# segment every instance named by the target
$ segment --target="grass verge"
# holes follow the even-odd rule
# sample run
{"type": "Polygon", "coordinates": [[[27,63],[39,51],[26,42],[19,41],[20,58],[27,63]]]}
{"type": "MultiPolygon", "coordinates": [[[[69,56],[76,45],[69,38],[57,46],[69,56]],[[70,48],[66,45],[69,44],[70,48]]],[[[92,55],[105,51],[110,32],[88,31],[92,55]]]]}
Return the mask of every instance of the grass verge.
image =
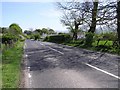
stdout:
{"type": "Polygon", "coordinates": [[[4,51],[3,50],[2,57],[2,88],[18,88],[19,84],[20,76],[20,67],[23,51],[23,46],[24,42],[17,42],[15,46],[15,47],[10,48],[4,51]]]}
{"type": "Polygon", "coordinates": [[[2,53],[0,51],[0,90],[2,87],[2,53]]]}
{"type": "Polygon", "coordinates": [[[108,41],[105,46],[104,43],[107,41],[100,41],[98,47],[97,45],[97,41],[93,42],[92,46],[90,47],[84,45],[82,41],[83,40],[76,40],[78,41],[74,41],[66,42],[62,43],[62,44],[70,46],[82,48],[95,51],[106,52],[108,53],[120,55],[120,48],[118,47],[113,47],[112,45],[112,41],[108,41]]]}

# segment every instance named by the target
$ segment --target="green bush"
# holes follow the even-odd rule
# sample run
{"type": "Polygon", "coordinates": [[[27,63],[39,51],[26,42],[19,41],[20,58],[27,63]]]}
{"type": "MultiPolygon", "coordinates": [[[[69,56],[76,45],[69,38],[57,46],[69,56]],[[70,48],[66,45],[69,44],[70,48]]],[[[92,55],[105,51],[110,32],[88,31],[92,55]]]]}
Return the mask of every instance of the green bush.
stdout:
{"type": "Polygon", "coordinates": [[[32,39],[37,40],[41,38],[40,35],[41,34],[33,34],[29,36],[31,40],[32,39]]]}
{"type": "Polygon", "coordinates": [[[97,47],[99,45],[100,41],[105,41],[104,45],[105,45],[110,42],[107,41],[112,41],[113,42],[117,40],[117,36],[116,33],[112,32],[107,32],[109,33],[96,34],[95,34],[93,39],[95,40],[93,41],[97,41],[97,47]]]}
{"type": "Polygon", "coordinates": [[[106,40],[112,40],[113,41],[117,39],[117,37],[116,33],[110,32],[111,33],[106,33],[102,34],[103,39],[106,40]]]}
{"type": "Polygon", "coordinates": [[[58,34],[60,35],[48,36],[43,40],[45,41],[57,43],[61,43],[66,42],[71,40],[71,36],[68,34],[58,34]]]}
{"type": "Polygon", "coordinates": [[[90,33],[86,33],[85,45],[89,47],[90,46],[92,45],[94,33],[88,32],[90,33]]]}
{"type": "Polygon", "coordinates": [[[19,39],[19,41],[23,42],[24,41],[26,40],[24,39],[19,39]]]}
{"type": "Polygon", "coordinates": [[[49,37],[51,36],[46,36],[44,39],[44,41],[49,41],[49,37]]]}
{"type": "Polygon", "coordinates": [[[40,39],[40,35],[38,34],[34,34],[34,39],[36,40],[40,39]]]}
{"type": "Polygon", "coordinates": [[[30,35],[30,37],[29,35],[30,39],[35,39],[34,35],[30,35]]]}
{"type": "Polygon", "coordinates": [[[5,34],[3,34],[2,39],[2,43],[9,43],[11,41],[16,42],[18,39],[18,37],[9,33],[5,34]]]}

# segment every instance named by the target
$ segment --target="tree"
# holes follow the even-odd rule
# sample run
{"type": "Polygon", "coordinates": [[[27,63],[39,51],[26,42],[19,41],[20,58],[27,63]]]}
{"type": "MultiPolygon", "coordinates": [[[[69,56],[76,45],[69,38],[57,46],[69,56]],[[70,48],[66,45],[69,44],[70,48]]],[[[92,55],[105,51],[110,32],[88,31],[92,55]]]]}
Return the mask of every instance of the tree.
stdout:
{"type": "Polygon", "coordinates": [[[90,28],[88,32],[90,32],[94,33],[96,28],[96,20],[97,16],[98,4],[98,0],[94,0],[93,4],[92,15],[92,20],[90,28]]]}
{"type": "Polygon", "coordinates": [[[44,28],[42,28],[42,32],[43,34],[47,34],[48,36],[48,29],[44,28]]]}
{"type": "Polygon", "coordinates": [[[18,24],[14,23],[9,26],[10,32],[16,35],[21,34],[22,33],[22,29],[21,28],[18,24]]]}
{"type": "Polygon", "coordinates": [[[49,29],[48,32],[50,35],[53,34],[55,34],[55,31],[53,29],[49,29]]]}
{"type": "Polygon", "coordinates": [[[35,32],[38,32],[41,36],[43,33],[44,32],[40,29],[36,29],[35,32]]]}
{"type": "Polygon", "coordinates": [[[26,30],[25,29],[24,34],[31,35],[32,33],[32,31],[26,30]]]}
{"type": "MultiPolygon", "coordinates": [[[[64,25],[69,26],[68,28],[73,32],[73,36],[74,38],[77,37],[77,34],[76,34],[78,30],[75,29],[78,28],[81,26],[84,27],[82,26],[86,27],[86,31],[88,31],[88,33],[86,34],[86,39],[91,38],[91,42],[92,41],[95,31],[96,33],[96,28],[99,28],[99,30],[102,30],[107,27],[108,29],[112,29],[115,30],[117,22],[116,15],[116,2],[112,1],[114,2],[109,1],[104,3],[100,2],[97,0],[93,0],[93,2],[85,2],[81,3],[79,2],[75,2],[75,0],[70,1],[72,2],[67,2],[66,4],[62,3],[58,3],[59,10],[60,8],[63,13],[63,16],[61,20],[64,25]],[[87,35],[89,36],[87,38],[87,35]],[[90,32],[90,35],[88,35],[89,34],[90,32]]],[[[89,43],[89,44],[93,44],[91,43],[93,42],[89,43]]]]}
{"type": "Polygon", "coordinates": [[[0,33],[2,33],[2,28],[0,26],[0,33]]]}
{"type": "Polygon", "coordinates": [[[119,44],[120,46],[120,1],[118,1],[117,4],[117,31],[119,44]]]}
{"type": "Polygon", "coordinates": [[[1,30],[2,30],[2,34],[8,33],[9,29],[10,28],[2,27],[1,30]]]}
{"type": "Polygon", "coordinates": [[[98,0],[94,0],[93,4],[92,15],[92,19],[90,29],[87,31],[91,33],[87,33],[86,36],[86,40],[85,44],[89,46],[93,45],[92,44],[94,34],[93,33],[95,32],[96,28],[96,22],[97,24],[96,20],[97,16],[98,4],[98,0]]]}
{"type": "Polygon", "coordinates": [[[40,38],[40,34],[36,33],[37,34],[33,34],[35,40],[41,39],[40,38]]]}
{"type": "Polygon", "coordinates": [[[99,27],[99,30],[103,30],[105,28],[109,29],[110,31],[110,29],[115,30],[116,26],[116,2],[109,2],[109,1],[105,3],[102,3],[97,0],[94,0],[93,5],[91,16],[91,20],[92,18],[90,28],[88,31],[89,33],[90,31],[90,35],[87,34],[89,34],[88,32],[86,35],[86,39],[90,38],[89,39],[91,38],[91,43],[90,42],[86,44],[92,45],[91,44],[92,44],[92,40],[95,32],[96,31],[96,27],[99,27]],[[89,36],[88,38],[87,35],[89,36]],[[91,34],[92,33],[94,34],[91,34]]]}
{"type": "Polygon", "coordinates": [[[83,24],[85,13],[85,11],[84,13],[82,9],[77,10],[79,9],[77,8],[82,8],[81,3],[77,2],[74,2],[74,0],[71,2],[66,2],[66,4],[58,2],[57,4],[60,10],[61,9],[63,12],[63,18],[62,16],[61,21],[64,25],[69,26],[66,28],[69,28],[70,32],[74,33],[73,34],[73,40],[77,40],[77,35],[79,31],[79,26],[83,24]]]}

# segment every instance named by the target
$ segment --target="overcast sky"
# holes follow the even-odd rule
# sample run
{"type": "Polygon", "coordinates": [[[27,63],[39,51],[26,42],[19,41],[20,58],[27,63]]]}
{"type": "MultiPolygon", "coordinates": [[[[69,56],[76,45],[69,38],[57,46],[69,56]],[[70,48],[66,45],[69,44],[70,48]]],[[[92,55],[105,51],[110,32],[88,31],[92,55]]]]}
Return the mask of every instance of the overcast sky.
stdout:
{"type": "Polygon", "coordinates": [[[60,32],[62,31],[66,32],[67,31],[65,26],[62,25],[60,21],[61,13],[56,7],[57,7],[55,3],[56,2],[1,2],[2,4],[2,27],[5,26],[3,27],[8,27],[11,23],[15,23],[19,24],[22,29],[26,29],[33,28],[33,29],[38,28],[51,28],[55,30],[60,32]]]}

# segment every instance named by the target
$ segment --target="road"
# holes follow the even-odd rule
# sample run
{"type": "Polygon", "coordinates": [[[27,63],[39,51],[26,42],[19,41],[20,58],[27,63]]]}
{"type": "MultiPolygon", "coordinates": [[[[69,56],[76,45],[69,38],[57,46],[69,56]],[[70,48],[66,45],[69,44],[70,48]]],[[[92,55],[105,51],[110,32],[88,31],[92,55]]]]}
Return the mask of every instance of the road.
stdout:
{"type": "Polygon", "coordinates": [[[25,48],[24,53],[25,59],[24,59],[26,67],[25,68],[26,72],[25,73],[25,87],[28,88],[117,88],[119,87],[119,83],[120,78],[118,75],[118,69],[117,64],[116,62],[112,63],[111,63],[113,60],[114,58],[114,61],[119,61],[120,59],[120,57],[119,56],[115,56],[104,54],[102,54],[98,52],[87,51],[87,50],[75,48],[57,44],[45,42],[38,41],[26,40],[25,43],[24,50],[25,48]],[[104,63],[97,62],[103,60],[104,60],[105,63],[105,58],[109,59],[107,60],[112,60],[108,63],[111,65],[112,69],[107,67],[110,66],[104,63]]]}

